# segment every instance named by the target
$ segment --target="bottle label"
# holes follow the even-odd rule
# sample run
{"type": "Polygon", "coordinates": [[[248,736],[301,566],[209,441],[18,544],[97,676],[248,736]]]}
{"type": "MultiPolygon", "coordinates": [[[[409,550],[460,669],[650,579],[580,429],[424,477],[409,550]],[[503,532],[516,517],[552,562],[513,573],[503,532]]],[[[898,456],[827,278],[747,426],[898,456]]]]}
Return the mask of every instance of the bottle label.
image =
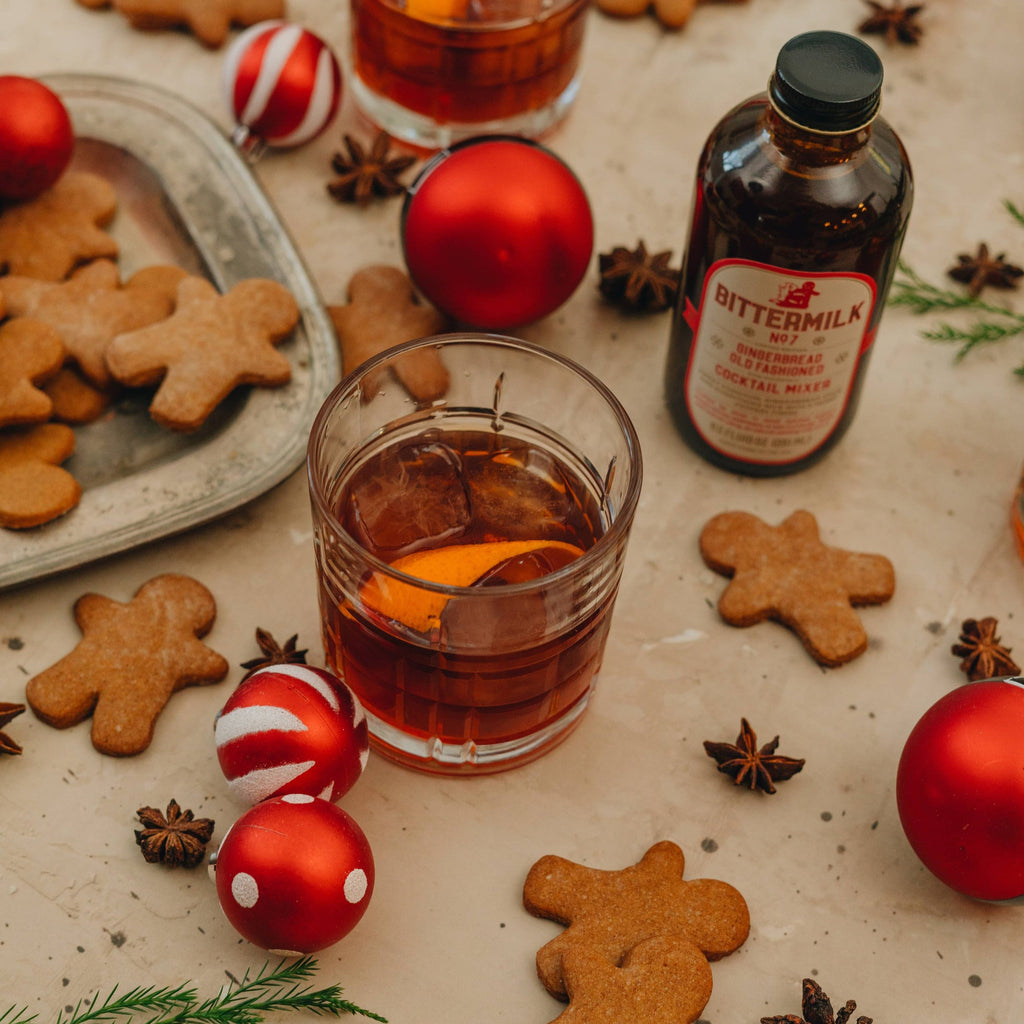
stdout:
{"type": "Polygon", "coordinates": [[[724,259],[713,264],[706,275],[699,310],[687,301],[684,317],[694,333],[684,385],[686,403],[693,424],[707,443],[729,458],[778,465],[803,459],[827,440],[840,421],[848,403],[858,364],[874,338],[868,330],[876,295],[874,279],[857,273],[795,272],[741,259],[724,259]]]}

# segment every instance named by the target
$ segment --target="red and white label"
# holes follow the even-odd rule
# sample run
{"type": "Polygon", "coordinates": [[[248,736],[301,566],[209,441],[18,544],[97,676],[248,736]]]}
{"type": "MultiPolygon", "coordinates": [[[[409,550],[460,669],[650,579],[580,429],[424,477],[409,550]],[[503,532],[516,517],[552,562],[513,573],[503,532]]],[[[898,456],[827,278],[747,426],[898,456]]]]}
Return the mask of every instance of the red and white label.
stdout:
{"type": "Polygon", "coordinates": [[[745,260],[727,259],[713,263],[706,277],[699,310],[688,303],[684,314],[694,333],[684,385],[687,408],[696,428],[707,443],[729,457],[752,462],[779,464],[803,459],[826,441],[838,424],[848,403],[858,364],[874,338],[868,330],[876,295],[875,281],[865,275],[850,273],[793,272],[745,260]]]}

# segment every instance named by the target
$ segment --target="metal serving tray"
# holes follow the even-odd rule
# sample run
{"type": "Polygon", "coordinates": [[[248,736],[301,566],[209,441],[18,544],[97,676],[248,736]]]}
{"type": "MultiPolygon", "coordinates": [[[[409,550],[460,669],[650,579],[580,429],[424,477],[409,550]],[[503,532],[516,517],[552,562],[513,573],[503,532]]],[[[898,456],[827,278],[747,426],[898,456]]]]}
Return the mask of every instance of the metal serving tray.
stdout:
{"type": "Polygon", "coordinates": [[[101,76],[61,74],[43,80],[61,96],[72,118],[77,140],[72,169],[93,171],[110,179],[118,194],[120,206],[108,230],[119,242],[121,280],[145,266],[170,263],[208,278],[223,292],[247,277],[276,279],[293,293],[301,311],[301,323],[280,349],[292,363],[292,382],[280,388],[236,388],[198,432],[182,435],[161,428],[148,417],[148,394],[130,393],[96,422],[76,428],[76,452],[64,465],[84,487],[80,506],[63,517],[31,530],[0,529],[0,589],[53,574],[207,522],[244,504],[286,478],[303,463],[309,429],[320,405],[340,376],[340,363],[332,325],[301,258],[260,185],[222,130],[192,105],[166,91],[132,81],[101,76]]]}

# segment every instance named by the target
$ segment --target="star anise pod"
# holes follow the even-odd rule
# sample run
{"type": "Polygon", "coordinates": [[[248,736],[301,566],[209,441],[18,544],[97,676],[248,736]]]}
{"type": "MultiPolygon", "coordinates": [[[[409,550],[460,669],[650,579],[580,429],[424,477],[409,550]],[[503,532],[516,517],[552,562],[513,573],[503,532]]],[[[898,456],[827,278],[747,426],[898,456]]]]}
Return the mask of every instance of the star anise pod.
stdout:
{"type": "Polygon", "coordinates": [[[4,727],[10,723],[13,719],[25,711],[25,704],[20,704],[0,702],[0,754],[18,755],[22,753],[22,747],[3,732],[4,727]]]}
{"type": "Polygon", "coordinates": [[[247,670],[241,681],[242,683],[258,670],[276,665],[293,664],[306,664],[306,656],[308,649],[297,650],[297,634],[290,637],[282,647],[267,630],[257,626],[255,638],[261,652],[261,656],[241,663],[240,667],[247,670]]]}
{"type": "Polygon", "coordinates": [[[980,243],[976,255],[958,254],[958,263],[947,271],[949,277],[968,285],[967,292],[973,297],[977,297],[986,286],[990,286],[1003,289],[1016,289],[1019,280],[1024,274],[1024,268],[1006,262],[1004,252],[992,258],[986,243],[980,243]]]}
{"type": "Polygon", "coordinates": [[[979,620],[971,618],[963,621],[958,643],[951,646],[951,653],[963,659],[959,666],[971,682],[979,680],[1019,675],[1021,670],[1011,657],[1011,648],[1004,647],[996,633],[998,622],[995,617],[985,617],[979,620]]]}
{"type": "MultiPolygon", "coordinates": [[[[803,979],[802,1017],[791,1014],[761,1017],[761,1024],[845,1024],[852,1019],[852,1015],[856,1009],[856,1001],[848,1000],[838,1012],[834,1011],[831,1001],[816,982],[811,979],[803,979]]],[[[873,1024],[873,1019],[862,1015],[857,1018],[856,1024],[873,1024]]]]}
{"type": "Polygon", "coordinates": [[[413,155],[389,157],[391,138],[384,132],[378,132],[368,152],[359,141],[347,134],[342,137],[348,153],[336,152],[332,158],[332,168],[340,176],[326,186],[332,198],[344,202],[355,202],[361,206],[367,205],[374,196],[387,197],[405,193],[406,187],[398,177],[418,159],[413,155]]]}
{"type": "Polygon", "coordinates": [[[211,840],[215,822],[206,818],[194,818],[191,810],[182,810],[173,798],[167,808],[166,815],[151,807],[140,808],[136,813],[144,828],[135,832],[135,837],[146,862],[161,863],[171,866],[195,867],[203,860],[206,844],[211,840]]]}
{"type": "Polygon", "coordinates": [[[751,790],[759,789],[769,794],[776,793],[774,783],[787,780],[800,771],[804,765],[804,759],[796,759],[775,754],[780,739],[778,736],[758,750],[756,735],[746,718],[741,718],[741,729],[735,744],[719,742],[704,741],[704,750],[718,763],[718,770],[732,777],[736,785],[746,783],[751,790]]]}
{"type": "Polygon", "coordinates": [[[898,42],[913,45],[918,43],[923,33],[923,29],[916,21],[918,14],[923,10],[924,4],[904,6],[898,2],[888,7],[873,0],[865,0],[873,12],[857,27],[860,32],[866,34],[884,34],[887,43],[893,44],[898,42]]]}
{"type": "Polygon", "coordinates": [[[671,250],[649,255],[644,243],[641,239],[634,251],[620,245],[599,255],[600,293],[614,303],[633,309],[652,312],[664,310],[674,305],[680,281],[680,271],[670,268],[671,250]]]}

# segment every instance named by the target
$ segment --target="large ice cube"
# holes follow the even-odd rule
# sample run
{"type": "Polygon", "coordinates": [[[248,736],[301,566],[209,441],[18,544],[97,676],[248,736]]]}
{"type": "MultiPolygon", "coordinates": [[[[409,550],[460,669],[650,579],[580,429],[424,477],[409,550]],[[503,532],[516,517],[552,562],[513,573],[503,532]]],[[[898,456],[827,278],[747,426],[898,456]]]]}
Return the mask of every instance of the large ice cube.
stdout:
{"type": "Polygon", "coordinates": [[[434,440],[420,440],[388,448],[354,475],[349,494],[350,508],[345,512],[346,526],[359,542],[387,562],[425,547],[434,547],[460,537],[469,522],[470,507],[460,454],[448,445],[434,440]]]}
{"type": "Polygon", "coordinates": [[[560,464],[546,452],[535,447],[517,446],[495,451],[485,458],[472,462],[470,469],[470,512],[475,532],[503,539],[561,539],[567,535],[567,525],[577,508],[560,464]]]}

